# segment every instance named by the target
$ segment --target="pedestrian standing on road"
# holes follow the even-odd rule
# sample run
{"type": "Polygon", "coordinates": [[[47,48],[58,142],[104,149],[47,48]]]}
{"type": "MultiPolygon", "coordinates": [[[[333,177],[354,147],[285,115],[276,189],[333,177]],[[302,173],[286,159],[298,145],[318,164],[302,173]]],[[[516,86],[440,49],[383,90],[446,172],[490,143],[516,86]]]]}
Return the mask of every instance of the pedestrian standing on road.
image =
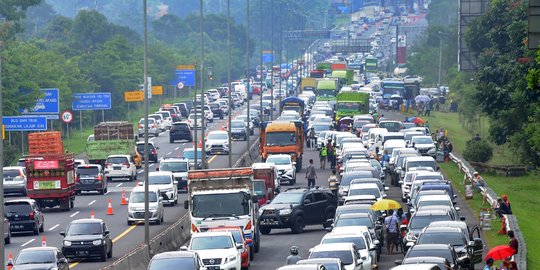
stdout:
{"type": "Polygon", "coordinates": [[[486,264],[483,270],[496,270],[496,268],[492,268],[493,266],[494,260],[492,258],[488,258],[486,261],[486,264]]]}
{"type": "Polygon", "coordinates": [[[391,208],[389,211],[388,209],[388,216],[386,217],[384,222],[386,230],[387,249],[387,253],[389,254],[393,254],[394,247],[396,243],[398,235],[398,223],[397,218],[394,214],[394,212],[391,208]]]}
{"type": "Polygon", "coordinates": [[[433,99],[432,99],[426,103],[426,106],[424,116],[429,117],[430,115],[430,113],[433,107],[433,99]]]}
{"type": "Polygon", "coordinates": [[[320,169],[325,169],[326,165],[327,153],[327,147],[323,142],[320,152],[320,169]]]}
{"type": "Polygon", "coordinates": [[[510,240],[509,242],[509,246],[515,250],[515,253],[513,254],[518,254],[519,244],[517,240],[513,231],[512,230],[508,230],[507,234],[510,240]]]}
{"type": "Polygon", "coordinates": [[[297,246],[291,246],[290,251],[290,255],[286,259],[286,263],[287,265],[296,264],[300,259],[301,261],[301,257],[298,255],[299,251],[297,246]]]}
{"type": "Polygon", "coordinates": [[[331,163],[331,161],[333,153],[334,148],[333,147],[332,141],[330,138],[327,142],[327,159],[328,163],[331,163]]]}
{"type": "Polygon", "coordinates": [[[313,140],[315,136],[314,130],[315,129],[311,128],[308,130],[307,139],[307,143],[306,143],[308,148],[312,148],[315,147],[314,142],[313,144],[313,140]]]}
{"type": "Polygon", "coordinates": [[[313,163],[313,159],[309,159],[309,164],[306,170],[306,174],[305,178],[307,179],[308,183],[308,188],[310,187],[314,187],[315,185],[315,181],[317,177],[313,163]]]}
{"type": "Polygon", "coordinates": [[[336,197],[336,199],[338,195],[337,193],[339,184],[338,181],[335,169],[332,169],[332,173],[328,179],[329,189],[336,197]]]}
{"type": "Polygon", "coordinates": [[[337,148],[334,142],[332,149],[331,156],[331,161],[330,159],[331,165],[331,169],[336,169],[336,154],[337,156],[336,149],[337,148]]]}

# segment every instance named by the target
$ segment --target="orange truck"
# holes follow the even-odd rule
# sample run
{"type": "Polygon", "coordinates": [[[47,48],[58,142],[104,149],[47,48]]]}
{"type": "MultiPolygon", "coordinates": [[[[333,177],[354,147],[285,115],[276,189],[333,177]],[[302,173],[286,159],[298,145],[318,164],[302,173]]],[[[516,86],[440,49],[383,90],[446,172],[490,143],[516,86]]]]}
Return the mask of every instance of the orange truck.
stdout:
{"type": "Polygon", "coordinates": [[[300,171],[302,167],[302,162],[304,142],[304,124],[300,121],[292,121],[288,122],[280,121],[268,122],[261,123],[260,132],[260,151],[263,161],[266,161],[267,157],[272,154],[287,154],[291,155],[292,160],[296,162],[296,172],[300,171]]]}
{"type": "Polygon", "coordinates": [[[276,166],[274,164],[262,163],[252,163],[253,177],[253,184],[254,192],[257,197],[258,203],[260,207],[266,204],[270,201],[274,199],[276,193],[279,193],[280,188],[280,184],[279,177],[276,166]]]}
{"type": "Polygon", "coordinates": [[[24,157],[27,174],[27,194],[29,198],[36,200],[38,204],[41,208],[58,206],[61,210],[68,211],[74,207],[74,203],[76,195],[74,164],[74,154],[64,152],[63,144],[59,132],[43,132],[41,133],[32,133],[28,135],[29,151],[29,155],[24,157]]]}

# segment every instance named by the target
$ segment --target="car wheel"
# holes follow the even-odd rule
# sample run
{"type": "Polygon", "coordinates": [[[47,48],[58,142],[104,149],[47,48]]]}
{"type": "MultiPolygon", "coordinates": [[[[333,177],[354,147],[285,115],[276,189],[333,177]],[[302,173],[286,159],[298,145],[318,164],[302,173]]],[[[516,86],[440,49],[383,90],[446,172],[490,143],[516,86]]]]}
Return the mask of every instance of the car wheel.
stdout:
{"type": "Polygon", "coordinates": [[[327,212],[325,216],[325,218],[323,222],[323,228],[325,228],[326,230],[326,228],[331,226],[332,225],[328,223],[327,220],[332,219],[334,218],[334,214],[331,213],[333,212],[327,212]]]}
{"type": "Polygon", "coordinates": [[[128,220],[127,223],[128,226],[132,226],[133,224],[133,222],[128,220]]]}
{"type": "Polygon", "coordinates": [[[76,191],[76,195],[81,195],[81,191],[76,191]]]}
{"type": "Polygon", "coordinates": [[[154,134],[154,137],[159,137],[159,134],[161,133],[158,132],[154,134]]]}
{"type": "Polygon", "coordinates": [[[25,188],[22,192],[22,196],[27,196],[27,191],[25,188]]]}
{"type": "Polygon", "coordinates": [[[113,248],[112,244],[110,250],[107,254],[108,259],[109,258],[112,258],[113,254],[113,248]]]}
{"type": "Polygon", "coordinates": [[[170,141],[169,139],[170,143],[174,143],[174,139],[170,139],[170,141]]]}
{"type": "Polygon", "coordinates": [[[260,228],[260,232],[264,235],[269,235],[271,231],[271,228],[269,227],[261,226],[260,228]]]}
{"type": "Polygon", "coordinates": [[[304,228],[304,224],[303,217],[299,216],[295,219],[295,221],[291,229],[293,233],[298,234],[303,232],[304,228]]]}

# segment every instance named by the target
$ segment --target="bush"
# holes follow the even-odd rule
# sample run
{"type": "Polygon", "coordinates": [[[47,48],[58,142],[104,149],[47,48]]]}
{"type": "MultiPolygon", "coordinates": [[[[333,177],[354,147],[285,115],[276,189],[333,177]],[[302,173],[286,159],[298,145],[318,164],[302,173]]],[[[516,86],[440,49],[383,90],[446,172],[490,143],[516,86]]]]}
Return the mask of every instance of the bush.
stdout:
{"type": "Polygon", "coordinates": [[[466,143],[466,147],[463,153],[464,158],[469,161],[485,163],[491,159],[493,155],[493,149],[491,145],[487,142],[483,140],[478,141],[476,140],[470,140],[466,143]]]}

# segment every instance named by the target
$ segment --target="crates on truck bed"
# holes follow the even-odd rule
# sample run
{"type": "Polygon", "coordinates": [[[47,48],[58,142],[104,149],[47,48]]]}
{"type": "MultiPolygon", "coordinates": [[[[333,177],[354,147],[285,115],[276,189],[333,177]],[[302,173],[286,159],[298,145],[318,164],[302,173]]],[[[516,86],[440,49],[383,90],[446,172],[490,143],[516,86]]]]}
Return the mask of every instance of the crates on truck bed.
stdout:
{"type": "Polygon", "coordinates": [[[49,131],[51,132],[46,132],[28,133],[28,147],[30,155],[39,155],[58,154],[62,154],[64,151],[64,146],[62,140],[60,131],[49,131]]]}
{"type": "Polygon", "coordinates": [[[134,129],[132,124],[126,121],[112,121],[108,122],[102,122],[94,126],[94,138],[96,141],[105,140],[118,140],[135,139],[134,134],[134,129]]]}

